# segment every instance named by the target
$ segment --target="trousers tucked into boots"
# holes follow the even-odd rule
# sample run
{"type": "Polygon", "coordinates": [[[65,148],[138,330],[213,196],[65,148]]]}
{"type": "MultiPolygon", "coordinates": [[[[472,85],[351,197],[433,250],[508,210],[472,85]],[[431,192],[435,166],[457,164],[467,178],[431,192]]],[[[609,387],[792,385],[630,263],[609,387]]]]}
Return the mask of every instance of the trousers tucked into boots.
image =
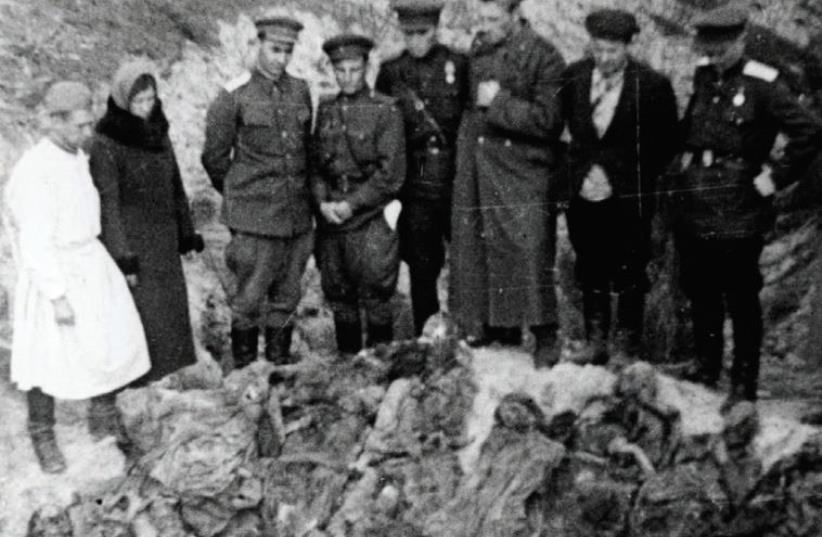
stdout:
{"type": "Polygon", "coordinates": [[[231,328],[231,346],[235,369],[243,368],[252,362],[257,359],[258,348],[259,328],[255,326],[248,328],[243,328],[235,324],[231,328]]]}
{"type": "Polygon", "coordinates": [[[265,346],[265,354],[266,360],[275,364],[284,364],[293,363],[293,358],[290,353],[293,330],[293,325],[289,324],[281,327],[266,327],[264,332],[265,346]]]}
{"type": "Polygon", "coordinates": [[[611,306],[610,293],[606,291],[589,289],[583,291],[583,309],[586,337],[588,343],[590,356],[586,360],[596,364],[604,364],[609,360],[608,349],[608,338],[611,321],[611,306]]]}

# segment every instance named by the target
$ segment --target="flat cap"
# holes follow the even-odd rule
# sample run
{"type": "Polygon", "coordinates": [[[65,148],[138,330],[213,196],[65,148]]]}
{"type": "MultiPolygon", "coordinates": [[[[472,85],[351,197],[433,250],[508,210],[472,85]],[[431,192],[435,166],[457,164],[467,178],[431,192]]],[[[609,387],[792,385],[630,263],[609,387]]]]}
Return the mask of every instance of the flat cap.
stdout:
{"type": "Polygon", "coordinates": [[[303,29],[303,25],[298,21],[289,17],[272,17],[255,20],[255,25],[260,40],[270,40],[283,43],[292,44],[297,41],[299,32],[303,29]]]}
{"type": "Polygon", "coordinates": [[[328,56],[332,63],[347,59],[352,59],[362,57],[367,57],[369,52],[374,46],[374,42],[370,38],[356,34],[340,34],[325,41],[323,45],[323,50],[328,56]]]}
{"type": "Polygon", "coordinates": [[[585,27],[589,34],[594,38],[612,41],[618,41],[627,43],[631,41],[632,37],[640,31],[638,24],[634,15],[626,11],[617,9],[600,9],[590,13],[585,20],[585,27]]]}
{"type": "Polygon", "coordinates": [[[394,9],[397,13],[400,25],[404,28],[416,28],[425,29],[438,26],[440,14],[443,8],[443,3],[438,0],[401,0],[394,5],[394,9]]]}
{"type": "Polygon", "coordinates": [[[718,41],[731,40],[737,37],[745,30],[748,20],[748,16],[746,12],[740,8],[733,6],[723,6],[704,13],[694,20],[693,25],[696,30],[696,39],[703,41],[718,41]]]}
{"type": "Polygon", "coordinates": [[[92,108],[92,92],[85,84],[73,81],[58,81],[48,88],[43,101],[43,105],[47,112],[52,114],[57,113],[62,113],[88,109],[92,108]]]}

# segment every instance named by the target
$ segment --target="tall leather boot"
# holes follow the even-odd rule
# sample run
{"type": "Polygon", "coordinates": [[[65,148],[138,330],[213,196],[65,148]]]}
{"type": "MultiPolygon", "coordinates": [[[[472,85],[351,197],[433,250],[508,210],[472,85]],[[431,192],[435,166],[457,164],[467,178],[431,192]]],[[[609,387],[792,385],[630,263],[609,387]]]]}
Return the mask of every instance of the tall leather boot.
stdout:
{"type": "Polygon", "coordinates": [[[640,359],[642,350],[642,335],[643,327],[645,294],[639,290],[633,288],[625,290],[619,294],[617,302],[617,330],[615,340],[616,352],[632,360],[640,359]]]}
{"type": "Polygon", "coordinates": [[[240,369],[248,365],[257,359],[259,331],[259,327],[243,328],[232,326],[231,331],[231,343],[235,369],[240,369]]]}
{"type": "Polygon", "coordinates": [[[439,301],[437,295],[437,274],[431,275],[431,271],[416,267],[409,266],[410,280],[410,290],[415,333],[416,337],[421,334],[426,321],[440,310],[439,301]]]}
{"type": "Polygon", "coordinates": [[[129,438],[123,424],[120,412],[116,405],[116,393],[110,393],[99,396],[93,397],[90,401],[87,418],[89,432],[94,440],[98,441],[108,436],[114,436],[117,445],[124,453],[128,453],[133,444],[129,438]]]}
{"type": "Polygon", "coordinates": [[[684,375],[684,379],[702,384],[710,388],[716,388],[721,374],[724,348],[723,326],[725,314],[722,298],[713,296],[706,299],[698,298],[691,298],[691,307],[692,323],[697,354],[695,364],[684,375]]]}
{"type": "Polygon", "coordinates": [[[359,321],[355,322],[338,320],[335,317],[335,333],[338,350],[340,354],[357,354],[362,348],[362,340],[361,325],[359,321]]]}
{"type": "Polygon", "coordinates": [[[28,418],[28,430],[36,457],[43,472],[53,474],[60,473],[66,470],[66,461],[56,442],[54,430],[55,421],[54,410],[54,398],[44,393],[38,388],[33,388],[27,392],[28,418]]]}
{"type": "Polygon", "coordinates": [[[530,326],[530,329],[535,339],[534,364],[535,368],[549,368],[554,366],[559,360],[561,352],[561,343],[558,334],[558,326],[555,322],[550,324],[530,326]]]}
{"type": "Polygon", "coordinates": [[[390,324],[377,324],[369,322],[367,328],[367,347],[373,347],[382,343],[390,343],[393,339],[393,326],[390,324]]]}
{"type": "Polygon", "coordinates": [[[583,292],[583,309],[587,343],[587,347],[584,357],[584,361],[598,365],[604,365],[609,361],[608,346],[611,316],[611,306],[610,293],[607,291],[590,289],[583,292]]]}
{"type": "Polygon", "coordinates": [[[265,356],[266,360],[275,364],[285,364],[294,363],[294,359],[290,353],[290,349],[292,340],[293,324],[280,327],[266,327],[264,332],[265,348],[265,356]]]}

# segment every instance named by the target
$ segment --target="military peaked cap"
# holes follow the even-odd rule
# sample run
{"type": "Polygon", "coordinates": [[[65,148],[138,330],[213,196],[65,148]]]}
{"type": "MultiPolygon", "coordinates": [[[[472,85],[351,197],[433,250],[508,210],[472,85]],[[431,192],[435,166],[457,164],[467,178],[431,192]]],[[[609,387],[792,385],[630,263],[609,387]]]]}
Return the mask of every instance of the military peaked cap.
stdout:
{"type": "Polygon", "coordinates": [[[592,12],[585,18],[585,27],[589,34],[594,38],[612,41],[619,41],[627,43],[631,41],[632,37],[640,31],[638,24],[634,15],[626,11],[617,9],[601,9],[592,12]]]}
{"type": "Polygon", "coordinates": [[[400,24],[403,28],[418,28],[425,29],[438,26],[440,14],[443,8],[442,2],[438,0],[401,0],[394,5],[394,9],[397,13],[400,24]]]}
{"type": "Polygon", "coordinates": [[[693,25],[696,30],[696,36],[697,40],[712,42],[719,41],[732,40],[736,38],[745,30],[748,21],[748,17],[745,11],[737,7],[731,6],[723,6],[707,12],[696,18],[693,25]]]}
{"type": "Polygon", "coordinates": [[[258,37],[262,40],[269,40],[291,44],[296,43],[299,32],[303,29],[303,25],[297,20],[287,17],[273,17],[256,20],[255,24],[258,33],[258,37]]]}
{"type": "Polygon", "coordinates": [[[346,59],[352,59],[362,57],[366,57],[370,51],[374,46],[374,42],[369,38],[361,35],[353,34],[342,34],[333,37],[325,41],[322,48],[332,62],[337,62],[346,59]]]}

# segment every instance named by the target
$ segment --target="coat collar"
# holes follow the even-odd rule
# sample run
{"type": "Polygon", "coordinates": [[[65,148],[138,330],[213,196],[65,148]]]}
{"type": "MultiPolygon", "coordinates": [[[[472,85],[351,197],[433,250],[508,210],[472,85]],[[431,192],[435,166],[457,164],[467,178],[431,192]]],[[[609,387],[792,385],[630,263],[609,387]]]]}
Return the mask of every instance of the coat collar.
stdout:
{"type": "MultiPolygon", "coordinates": [[[[632,111],[635,107],[633,102],[636,98],[638,73],[636,60],[629,56],[623,75],[623,86],[612,120],[601,139],[605,139],[613,129],[615,124],[630,114],[637,113],[632,111]]],[[[590,100],[590,96],[594,66],[594,61],[589,59],[581,73],[579,88],[578,103],[587,103],[585,116],[587,125],[590,130],[590,134],[596,139],[600,139],[592,120],[593,110],[590,100]]]]}

